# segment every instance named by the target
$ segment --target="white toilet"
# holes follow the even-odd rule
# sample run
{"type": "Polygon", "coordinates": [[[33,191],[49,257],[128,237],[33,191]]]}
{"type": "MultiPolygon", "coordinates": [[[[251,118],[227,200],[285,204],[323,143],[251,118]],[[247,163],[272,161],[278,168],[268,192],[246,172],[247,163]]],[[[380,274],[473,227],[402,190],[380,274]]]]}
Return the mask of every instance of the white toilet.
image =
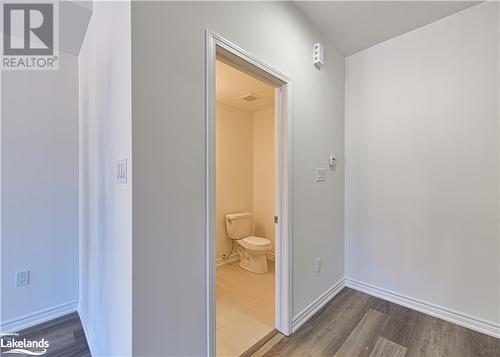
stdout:
{"type": "Polygon", "coordinates": [[[239,266],[255,274],[264,274],[268,272],[268,269],[266,257],[266,252],[270,250],[271,246],[271,242],[269,239],[252,236],[250,235],[253,227],[253,213],[236,213],[225,215],[227,233],[230,239],[236,240],[239,246],[238,251],[240,259],[239,266]]]}

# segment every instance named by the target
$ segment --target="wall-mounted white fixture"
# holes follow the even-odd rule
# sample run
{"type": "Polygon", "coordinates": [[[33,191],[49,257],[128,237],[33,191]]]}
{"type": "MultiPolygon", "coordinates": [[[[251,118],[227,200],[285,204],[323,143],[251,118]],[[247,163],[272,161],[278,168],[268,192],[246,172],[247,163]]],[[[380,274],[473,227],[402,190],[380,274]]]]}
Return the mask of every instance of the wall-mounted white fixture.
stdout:
{"type": "Polygon", "coordinates": [[[324,65],[324,46],[320,43],[315,43],[313,47],[313,63],[316,68],[319,69],[324,65]]]}
{"type": "Polygon", "coordinates": [[[115,169],[115,179],[116,183],[125,184],[127,183],[127,160],[125,157],[124,159],[116,160],[115,169]]]}
{"type": "Polygon", "coordinates": [[[336,164],[336,159],[334,155],[330,155],[329,158],[329,165],[331,168],[335,168],[336,164]]]}

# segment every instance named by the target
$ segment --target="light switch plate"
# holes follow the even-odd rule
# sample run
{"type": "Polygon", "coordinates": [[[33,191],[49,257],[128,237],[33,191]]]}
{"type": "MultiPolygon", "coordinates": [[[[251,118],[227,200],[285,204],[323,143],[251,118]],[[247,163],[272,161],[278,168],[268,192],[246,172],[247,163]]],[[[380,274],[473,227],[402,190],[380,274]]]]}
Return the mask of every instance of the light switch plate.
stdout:
{"type": "Polygon", "coordinates": [[[115,169],[115,177],[116,183],[125,184],[127,183],[127,160],[125,157],[124,159],[116,160],[115,169]]]}
{"type": "Polygon", "coordinates": [[[322,182],[326,182],[327,178],[327,170],[324,168],[316,168],[316,180],[318,183],[322,182]]]}
{"type": "Polygon", "coordinates": [[[30,283],[30,272],[29,270],[25,270],[27,271],[16,272],[15,279],[15,287],[19,287],[27,285],[30,283]]]}

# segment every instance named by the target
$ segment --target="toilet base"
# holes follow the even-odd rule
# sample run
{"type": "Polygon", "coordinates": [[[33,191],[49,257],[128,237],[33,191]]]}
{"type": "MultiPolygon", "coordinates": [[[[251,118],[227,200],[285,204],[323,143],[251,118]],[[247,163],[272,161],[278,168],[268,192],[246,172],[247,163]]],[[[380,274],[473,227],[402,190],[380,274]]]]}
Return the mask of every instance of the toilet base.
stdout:
{"type": "Polygon", "coordinates": [[[268,273],[268,266],[266,256],[266,251],[258,251],[249,253],[246,249],[240,246],[238,249],[240,260],[239,266],[244,269],[248,271],[253,273],[262,275],[268,273]],[[252,253],[258,253],[256,254],[250,254],[252,253]]]}

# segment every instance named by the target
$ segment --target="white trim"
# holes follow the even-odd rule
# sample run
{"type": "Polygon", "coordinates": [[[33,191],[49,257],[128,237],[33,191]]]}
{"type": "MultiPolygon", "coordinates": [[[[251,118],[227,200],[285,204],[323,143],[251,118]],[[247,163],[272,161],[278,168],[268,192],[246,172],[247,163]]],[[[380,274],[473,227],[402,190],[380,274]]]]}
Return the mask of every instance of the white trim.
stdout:
{"type": "Polygon", "coordinates": [[[206,319],[207,341],[206,340],[207,351],[206,355],[210,357],[216,357],[216,301],[215,297],[216,291],[216,265],[214,257],[216,256],[216,238],[215,215],[216,210],[215,201],[216,170],[212,158],[215,158],[215,143],[213,139],[215,136],[215,72],[216,50],[216,42],[213,35],[210,31],[206,31],[206,96],[205,108],[206,110],[206,155],[205,163],[206,177],[205,189],[206,193],[206,249],[206,291],[207,315],[206,319]]]}
{"type": "Polygon", "coordinates": [[[227,264],[233,263],[239,261],[239,255],[238,253],[234,253],[225,260],[221,257],[216,259],[216,267],[218,267],[227,264]]]}
{"type": "Polygon", "coordinates": [[[292,191],[292,148],[291,81],[289,77],[266,63],[218,35],[208,30],[206,30],[206,81],[205,85],[206,133],[206,160],[205,164],[206,176],[205,188],[206,192],[205,202],[206,214],[206,282],[207,337],[206,346],[208,356],[216,356],[216,306],[215,296],[216,292],[215,225],[215,139],[215,63],[218,52],[227,60],[238,62],[249,70],[256,69],[264,80],[269,80],[279,89],[275,92],[278,100],[275,104],[277,112],[282,123],[280,131],[282,138],[278,148],[281,155],[280,168],[281,188],[285,194],[280,195],[280,200],[276,211],[280,212],[276,238],[276,256],[277,260],[276,279],[276,329],[288,336],[291,332],[291,302],[292,283],[291,274],[292,240],[293,240],[291,219],[292,205],[291,195],[292,191]]]}
{"type": "Polygon", "coordinates": [[[292,136],[292,82],[288,79],[285,84],[275,90],[275,123],[276,169],[276,197],[275,208],[278,221],[275,232],[275,312],[276,329],[287,336],[292,333],[292,251],[293,233],[292,218],[292,164],[292,136]]]}
{"type": "Polygon", "coordinates": [[[362,282],[346,278],[346,286],[365,293],[406,307],[441,319],[500,339],[500,324],[485,320],[428,302],[413,298],[385,289],[381,288],[362,282]]]}
{"type": "Polygon", "coordinates": [[[96,339],[96,335],[84,310],[81,304],[78,308],[78,314],[79,314],[82,325],[85,335],[88,346],[92,357],[98,357],[99,355],[97,348],[96,339]]]}
{"type": "Polygon", "coordinates": [[[77,311],[78,307],[78,301],[74,301],[38,311],[33,313],[24,315],[20,317],[12,319],[3,323],[0,327],[0,331],[3,333],[10,333],[22,330],[51,320],[65,315],[73,312],[77,311]]]}
{"type": "Polygon", "coordinates": [[[307,321],[324,306],[344,288],[345,284],[344,279],[342,279],[339,281],[322,294],[305,308],[300,312],[293,318],[292,327],[292,332],[295,332],[307,321]]]}
{"type": "MultiPolygon", "coordinates": [[[[291,82],[291,78],[287,75],[273,67],[262,61],[260,59],[219,35],[207,29],[207,36],[211,39],[213,44],[223,49],[237,58],[266,73],[266,77],[271,76],[284,84],[291,82]]],[[[215,53],[215,47],[214,50],[215,53]]]]}

